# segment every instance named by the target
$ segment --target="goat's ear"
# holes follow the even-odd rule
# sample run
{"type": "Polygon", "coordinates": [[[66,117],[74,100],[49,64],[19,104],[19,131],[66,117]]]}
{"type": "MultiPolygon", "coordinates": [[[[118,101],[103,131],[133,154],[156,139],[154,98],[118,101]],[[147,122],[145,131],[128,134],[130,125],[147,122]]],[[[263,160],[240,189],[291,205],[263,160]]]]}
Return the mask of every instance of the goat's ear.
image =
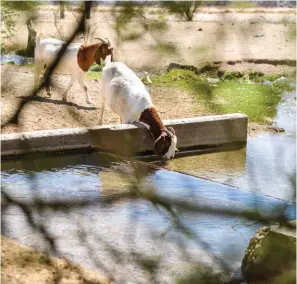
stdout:
{"type": "Polygon", "coordinates": [[[168,127],[168,130],[174,135],[175,135],[175,131],[172,127],[168,127]]]}
{"type": "Polygon", "coordinates": [[[162,153],[164,149],[165,145],[165,137],[161,135],[155,142],[154,145],[154,149],[156,154],[160,156],[162,156],[162,153]]]}

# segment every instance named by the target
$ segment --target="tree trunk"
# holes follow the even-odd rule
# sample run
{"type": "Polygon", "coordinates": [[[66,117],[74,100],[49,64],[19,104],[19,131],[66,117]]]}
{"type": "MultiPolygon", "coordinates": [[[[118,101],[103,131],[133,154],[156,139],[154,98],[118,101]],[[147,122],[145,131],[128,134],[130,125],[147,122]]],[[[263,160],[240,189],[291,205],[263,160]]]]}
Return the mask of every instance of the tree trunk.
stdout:
{"type": "Polygon", "coordinates": [[[86,19],[90,19],[91,12],[91,8],[92,2],[90,1],[86,1],[85,4],[86,15],[86,19]]]}
{"type": "Polygon", "coordinates": [[[60,1],[60,19],[64,19],[65,17],[65,6],[63,1],[60,1]]]}
{"type": "Polygon", "coordinates": [[[36,35],[37,35],[36,31],[32,28],[31,19],[28,19],[26,25],[27,23],[28,33],[28,41],[26,50],[25,54],[26,52],[25,56],[30,57],[34,57],[34,53],[36,42],[36,35]]]}

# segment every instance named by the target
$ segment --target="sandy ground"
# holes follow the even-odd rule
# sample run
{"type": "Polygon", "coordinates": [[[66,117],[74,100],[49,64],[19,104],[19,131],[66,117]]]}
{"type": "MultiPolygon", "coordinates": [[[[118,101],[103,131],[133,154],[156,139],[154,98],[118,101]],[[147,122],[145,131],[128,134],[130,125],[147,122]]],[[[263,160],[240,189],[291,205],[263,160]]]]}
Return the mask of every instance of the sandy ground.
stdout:
{"type": "Polygon", "coordinates": [[[24,246],[12,240],[2,236],[1,239],[1,283],[30,284],[34,283],[43,284],[52,284],[56,283],[65,284],[83,284],[87,283],[98,284],[104,284],[113,283],[109,279],[97,273],[85,269],[78,265],[75,265],[64,259],[50,258],[44,254],[37,252],[26,246],[24,246]]]}
{"type": "MultiPolygon", "coordinates": [[[[204,11],[196,15],[193,22],[182,21],[176,17],[158,13],[154,10],[150,10],[145,14],[149,23],[162,17],[166,20],[167,28],[164,32],[157,31],[150,28],[146,31],[142,30],[143,36],[136,41],[118,41],[114,30],[115,24],[115,15],[105,9],[98,9],[92,15],[93,20],[89,23],[95,37],[108,37],[114,46],[116,59],[122,61],[135,70],[141,71],[145,70],[153,72],[164,71],[172,61],[181,64],[191,64],[199,67],[207,61],[222,60],[221,69],[242,71],[257,70],[266,73],[293,72],[296,68],[284,65],[244,63],[232,65],[226,64],[227,60],[262,59],[275,60],[296,59],[296,46],[295,39],[291,36],[295,26],[295,9],[268,9],[266,13],[261,13],[263,8],[256,13],[223,13],[219,10],[210,9],[208,14],[204,11]],[[263,34],[263,37],[256,38],[255,34],[263,34]]],[[[47,129],[92,126],[96,125],[100,102],[100,81],[87,80],[87,85],[93,102],[91,106],[86,104],[83,92],[77,83],[73,86],[68,95],[68,102],[64,103],[61,99],[62,94],[68,83],[70,77],[66,75],[56,75],[53,82],[57,85],[49,99],[44,90],[40,92],[39,97],[27,104],[22,110],[19,117],[18,124],[10,124],[2,128],[3,133],[30,131],[47,129]]],[[[29,93],[33,84],[33,69],[7,65],[2,67],[2,77],[1,112],[2,125],[7,123],[18,108],[20,103],[29,93]]],[[[183,118],[209,114],[188,94],[176,90],[160,88],[150,88],[152,98],[162,119],[183,118]]],[[[56,37],[69,34],[73,28],[76,21],[73,13],[67,11],[65,20],[58,20],[54,25],[54,10],[43,8],[34,24],[35,29],[47,35],[56,37]]],[[[16,34],[11,41],[6,44],[13,49],[17,49],[26,46],[27,37],[26,16],[22,14],[17,18],[16,34]]],[[[104,118],[104,123],[119,123],[119,118],[107,109],[104,118]]],[[[125,32],[139,32],[139,18],[130,23],[125,32]]],[[[262,126],[251,124],[249,128],[249,135],[266,129],[262,126]]],[[[82,42],[84,37],[80,35],[76,40],[82,42]]]]}
{"type": "MultiPolygon", "coordinates": [[[[130,31],[143,33],[142,37],[136,41],[118,41],[114,30],[115,24],[114,15],[107,11],[94,13],[91,22],[95,32],[94,37],[108,37],[115,48],[115,58],[126,63],[132,68],[139,71],[147,70],[153,72],[164,71],[171,62],[194,65],[198,67],[209,61],[221,61],[251,59],[287,59],[296,60],[296,41],[291,36],[295,26],[295,10],[276,10],[270,9],[262,13],[219,13],[215,10],[197,14],[193,22],[180,21],[176,16],[162,16],[166,19],[167,29],[163,34],[151,27],[145,32],[139,28],[139,22],[133,21],[126,30],[125,36],[129,36],[130,31]],[[255,35],[264,35],[259,38],[255,35]]],[[[87,80],[87,84],[93,105],[86,105],[84,94],[77,83],[73,86],[68,95],[68,103],[63,102],[61,97],[70,77],[66,75],[55,75],[54,79],[56,86],[51,97],[47,97],[45,90],[41,91],[37,98],[28,103],[22,110],[17,124],[10,123],[2,128],[2,133],[8,133],[49,129],[79,127],[96,125],[100,102],[100,81],[87,80]]],[[[18,261],[20,253],[31,254],[30,249],[18,246],[15,242],[2,238],[2,283],[28,283],[26,279],[37,279],[29,283],[52,283],[56,273],[52,267],[42,264],[35,269],[29,268],[22,262],[18,261]],[[28,276],[27,271],[32,272],[32,278],[28,276]]],[[[31,68],[14,66],[2,66],[1,73],[1,119],[2,125],[7,123],[16,111],[22,101],[29,93],[33,85],[33,73],[31,68]]],[[[162,119],[184,118],[208,114],[206,110],[200,107],[192,96],[178,90],[159,88],[150,88],[152,98],[162,119]]],[[[69,34],[74,25],[75,21],[73,14],[66,12],[65,20],[58,20],[55,27],[53,20],[54,11],[43,8],[34,24],[36,31],[40,31],[49,36],[59,37],[59,32],[65,35],[69,34]]],[[[258,70],[266,73],[291,72],[296,69],[283,65],[275,66],[268,64],[255,64],[247,63],[232,65],[224,63],[222,69],[243,71],[252,70],[258,70]]],[[[25,47],[27,39],[27,32],[25,24],[26,18],[23,14],[17,19],[16,36],[7,44],[13,51],[25,47]]],[[[119,118],[107,108],[102,123],[119,123],[119,118]]],[[[249,135],[268,130],[268,126],[249,124],[249,135]]],[[[75,277],[60,283],[83,283],[78,275],[68,271],[69,277],[75,277]]],[[[161,14],[149,12],[146,16],[151,19],[160,19],[161,14]]],[[[82,36],[78,36],[76,41],[83,42],[82,36]]]]}
{"type": "MultiPolygon", "coordinates": [[[[206,13],[208,10],[196,14],[192,22],[184,21],[175,16],[170,16],[154,9],[150,9],[145,13],[147,29],[142,28],[144,19],[140,16],[133,19],[121,32],[122,38],[118,37],[115,30],[116,24],[115,18],[120,15],[103,9],[99,9],[92,13],[92,18],[88,23],[90,27],[89,40],[93,37],[108,38],[114,47],[116,60],[124,62],[132,68],[139,70],[164,70],[172,62],[183,64],[190,64],[198,66],[208,61],[221,61],[251,59],[296,59],[296,41],[292,36],[295,32],[295,9],[284,9],[282,14],[275,9],[266,9],[265,13],[212,13],[206,13]],[[161,18],[166,25],[163,31],[154,28],[154,21],[161,21],[161,18]],[[136,40],[121,40],[127,38],[132,35],[142,35],[136,40]]],[[[65,11],[65,19],[54,22],[54,11],[44,8],[38,13],[38,19],[32,24],[36,31],[41,32],[48,36],[59,38],[67,37],[75,27],[77,14],[65,11]]],[[[17,20],[16,33],[11,41],[6,43],[15,50],[26,46],[27,40],[26,15],[20,15],[17,20]]],[[[75,42],[84,42],[83,35],[77,35],[75,42]]],[[[260,8],[259,12],[264,11],[260,8]]]]}

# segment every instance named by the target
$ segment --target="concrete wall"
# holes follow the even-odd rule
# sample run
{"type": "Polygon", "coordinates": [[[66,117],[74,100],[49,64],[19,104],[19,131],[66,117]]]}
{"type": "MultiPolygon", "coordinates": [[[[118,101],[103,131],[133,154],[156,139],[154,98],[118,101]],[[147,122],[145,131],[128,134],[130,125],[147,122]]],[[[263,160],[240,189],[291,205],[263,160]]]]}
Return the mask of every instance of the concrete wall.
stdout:
{"type": "MultiPolygon", "coordinates": [[[[9,134],[1,134],[1,155],[3,156],[24,154],[30,152],[56,151],[93,148],[111,152],[125,156],[146,151],[152,151],[154,142],[148,130],[142,124],[132,125],[121,125],[112,125],[98,126],[90,128],[80,128],[49,130],[9,134]]],[[[165,126],[172,126],[175,130],[178,140],[177,146],[179,149],[211,145],[218,145],[239,142],[246,142],[247,136],[247,127],[248,119],[246,115],[240,114],[229,114],[225,115],[210,116],[171,120],[164,121],[165,126]]]]}

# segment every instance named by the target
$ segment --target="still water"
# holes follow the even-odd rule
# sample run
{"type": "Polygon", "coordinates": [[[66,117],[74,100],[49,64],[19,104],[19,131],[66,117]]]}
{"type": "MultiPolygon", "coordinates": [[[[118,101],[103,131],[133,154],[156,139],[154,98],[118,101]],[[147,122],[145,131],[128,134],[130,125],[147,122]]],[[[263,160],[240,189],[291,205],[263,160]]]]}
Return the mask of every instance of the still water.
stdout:
{"type": "MultiPolygon", "coordinates": [[[[247,220],[239,216],[227,216],[221,213],[226,210],[237,212],[241,210],[256,210],[263,216],[270,214],[278,215],[282,212],[291,219],[295,219],[295,205],[257,193],[240,190],[236,188],[164,169],[148,168],[142,164],[137,165],[140,175],[138,182],[146,193],[152,191],[164,198],[170,198],[171,202],[184,202],[198,209],[194,211],[181,208],[177,211],[184,230],[174,226],[176,219],[164,208],[142,199],[138,200],[121,198],[109,205],[101,202],[113,194],[125,193],[135,179],[131,163],[117,160],[106,154],[95,153],[89,154],[72,155],[2,162],[2,190],[15,200],[28,204],[36,221],[41,223],[56,242],[59,255],[67,257],[73,262],[111,274],[121,283],[150,283],[151,280],[147,273],[136,264],[134,256],[142,254],[147,257],[160,260],[160,265],[155,278],[164,283],[170,283],[187,273],[199,262],[216,268],[229,267],[233,272],[238,270],[250,238],[263,223],[247,220]],[[33,205],[36,200],[63,205],[57,208],[41,209],[33,205]],[[199,212],[199,207],[213,209],[209,211],[199,212]],[[219,213],[214,214],[213,210],[219,209],[219,213]]],[[[44,250],[49,246],[40,233],[31,228],[19,207],[12,205],[7,207],[2,207],[2,231],[5,236],[12,238],[39,250],[44,250]]]]}

